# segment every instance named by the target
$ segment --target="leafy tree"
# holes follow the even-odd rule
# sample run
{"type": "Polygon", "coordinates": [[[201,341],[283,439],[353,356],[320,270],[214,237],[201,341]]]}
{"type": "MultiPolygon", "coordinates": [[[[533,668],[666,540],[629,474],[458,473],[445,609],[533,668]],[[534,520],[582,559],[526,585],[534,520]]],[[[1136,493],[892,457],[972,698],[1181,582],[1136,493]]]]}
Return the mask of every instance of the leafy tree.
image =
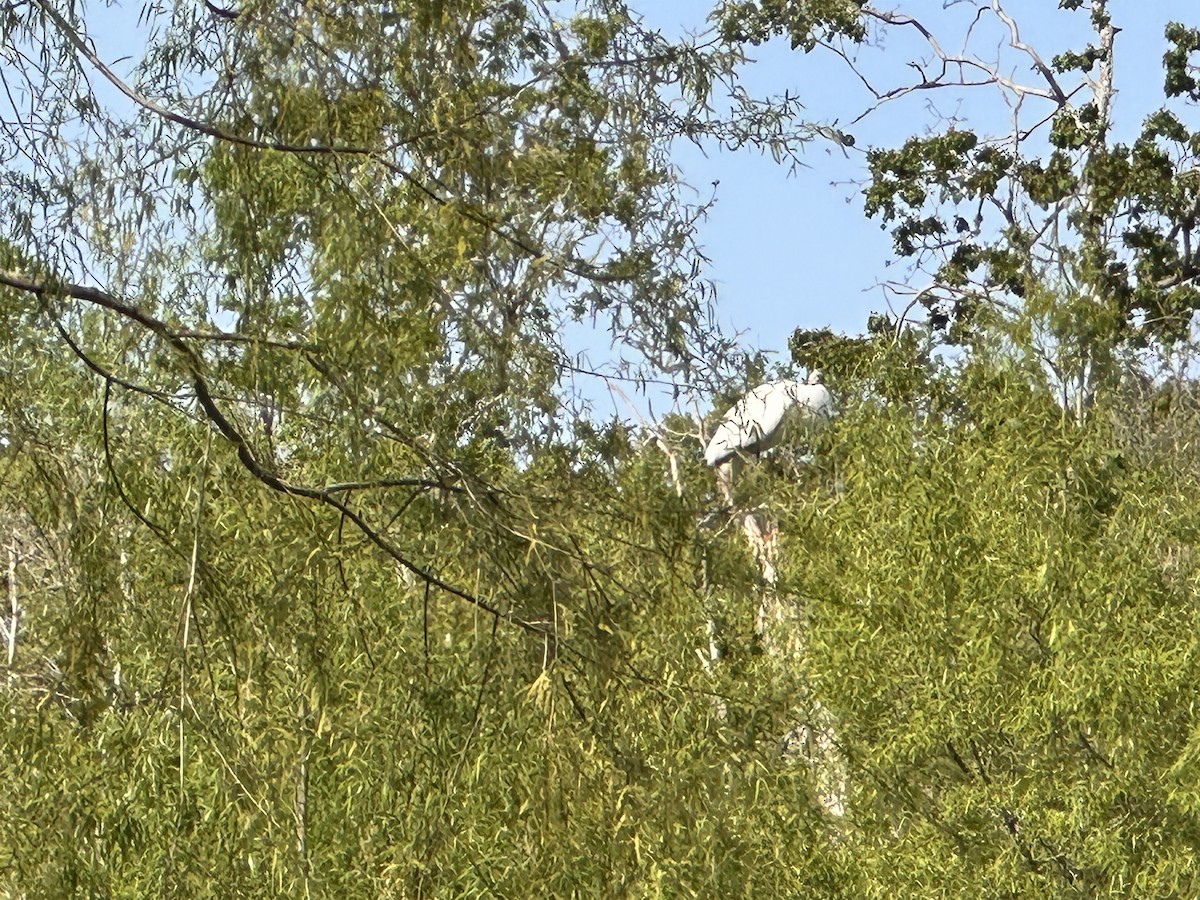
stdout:
{"type": "MultiPolygon", "coordinates": [[[[1122,426],[1125,402],[1109,403],[1079,426],[1044,388],[1030,388],[1027,373],[1009,364],[980,360],[931,372],[927,407],[866,402],[843,415],[837,441],[818,463],[834,472],[842,489],[831,495],[792,492],[779,497],[781,586],[806,600],[805,675],[813,697],[831,714],[848,774],[844,828],[867,893],[885,897],[897,887],[930,895],[968,893],[1016,896],[1186,894],[1196,890],[1189,849],[1195,837],[1186,774],[1196,722],[1188,686],[1196,677],[1190,636],[1194,629],[1194,470],[1179,472],[1179,447],[1161,439],[1195,418],[1195,407],[1183,402],[1140,433],[1122,426]]],[[[908,363],[883,354],[876,369],[908,363]]]]}
{"type": "MultiPolygon", "coordinates": [[[[1197,420],[1192,382],[1194,138],[1185,127],[1197,43],[1189,25],[1167,28],[1164,103],[1127,145],[1111,137],[1119,29],[1103,3],[1061,5],[1094,33],[1090,47],[1054,55],[1023,41],[1017,21],[1001,3],[951,4],[945,13],[861,9],[868,22],[914,32],[928,51],[912,84],[882,84],[859,65],[876,95],[873,108],[940,91],[969,105],[980,89],[996,89],[1011,100],[1013,121],[1000,133],[961,112],[926,134],[868,150],[867,210],[892,226],[898,255],[912,264],[903,314],[875,318],[860,338],[798,330],[790,346],[797,365],[821,365],[844,407],[834,437],[790,479],[760,478],[755,495],[778,523],[778,591],[794,599],[804,619],[800,689],[813,721],[831,721],[844,778],[844,815],[833,826],[852,861],[844,877],[863,896],[1183,896],[1197,891],[1191,852],[1196,836],[1188,775],[1196,724],[1189,684],[1193,684],[1195,472],[1191,434],[1197,420]],[[965,9],[973,31],[964,51],[947,26],[965,9]],[[1006,39],[999,58],[978,55],[993,24],[1006,39]],[[1155,371],[1155,355],[1178,360],[1174,374],[1155,371]],[[921,304],[928,317],[913,325],[907,315],[921,304]]],[[[783,8],[760,3],[757,38],[779,32],[783,8]]]]}
{"type": "Polygon", "coordinates": [[[776,747],[788,700],[749,651],[710,672],[695,656],[718,591],[733,622],[752,621],[754,567],[741,543],[697,531],[712,504],[711,483],[694,460],[681,467],[690,489],[677,493],[657,450],[643,448],[625,426],[581,417],[569,378],[586,374],[568,334],[593,321],[614,338],[621,378],[683,376],[709,383],[724,374],[734,346],[712,326],[695,223],[705,208],[678,179],[668,153],[677,138],[759,146],[786,157],[811,133],[792,98],[762,104],[737,88],[738,45],[722,39],[667,41],[621,3],[428,2],[340,7],[290,3],[162,5],[100,25],[82,9],[33,0],[0,9],[10,113],[2,117],[0,247],[4,462],[0,504],[10,531],[3,769],[11,786],[0,821],[5,889],[37,895],[497,895],[709,892],[774,894],[842,882],[846,859],[823,838],[808,770],[782,765],[776,747]],[[113,62],[112,28],[133,32],[137,60],[113,62]]]}
{"type": "MultiPolygon", "coordinates": [[[[710,36],[671,42],[621,3],[419,2],[392,8],[265,4],[149,8],[138,61],[106,64],[105,31],[81,11],[36,1],[0,10],[13,114],[1,118],[0,512],[7,526],[2,836],[4,889],[25,895],[469,895],[1038,896],[1194,894],[1193,683],[1196,398],[1188,383],[1121,377],[1134,350],[1175,347],[1190,325],[1192,143],[1179,112],[1154,115],[1129,148],[1111,140],[1112,64],[1120,44],[1104,3],[1062,5],[1095,32],[1094,46],[1048,58],[1025,44],[1001,3],[973,5],[1033,65],[1038,84],[1017,85],[999,60],[943,55],[931,24],[859,3],[723,3],[710,36]],[[861,337],[797,331],[793,361],[825,369],[843,414],[802,453],[776,453],[723,497],[696,452],[697,420],[673,417],[651,432],[590,417],[570,379],[590,376],[573,337],[593,322],[615,341],[618,377],[728,385],[737,348],[712,326],[695,223],[702,212],[670,163],[673,140],[755,145],[784,158],[816,132],[852,147],[850,134],[800,123],[795,98],[751,99],[736,81],[743,46],[782,35],[800,50],[870,38],[881,24],[918,33],[937,59],[913,84],[878,89],[878,103],[961,83],[970,69],[1037,117],[1002,138],[975,133],[962,120],[897,147],[869,149],[868,203],[930,283],[909,287],[927,323],[875,317],[861,337]],[[771,578],[738,525],[769,522],[771,578]]],[[[1168,31],[1167,99],[1195,99],[1194,35],[1182,25],[1168,31]]]]}
{"type": "MultiPolygon", "coordinates": [[[[906,53],[905,36],[917,42],[919,55],[907,59],[913,80],[882,83],[867,54],[851,55],[838,35],[809,43],[834,49],[848,64],[872,98],[857,123],[890,106],[923,100],[958,112],[933,117],[928,130],[897,142],[892,135],[867,151],[866,212],[892,229],[897,257],[910,262],[910,278],[893,286],[911,309],[923,305],[930,324],[951,344],[995,352],[1000,345],[1019,350],[1045,366],[1061,397],[1081,417],[1100,391],[1113,388],[1131,356],[1146,348],[1169,351],[1190,339],[1192,318],[1200,303],[1195,286],[1198,135],[1186,125],[1195,99],[1197,29],[1177,22],[1166,28],[1162,107],[1148,115],[1132,139],[1120,140],[1114,128],[1114,102],[1121,77],[1142,78],[1149,64],[1122,52],[1119,14],[1104,0],[1059,3],[1060,11],[1042,13],[1061,45],[1049,48],[1031,44],[1021,28],[1021,15],[999,2],[956,3],[939,14],[904,6],[888,11],[860,3],[863,28],[888,46],[887,54],[906,53]],[[1065,43],[1082,32],[1082,47],[1065,43]]],[[[728,4],[725,27],[737,30],[749,22],[755,40],[787,29],[789,6],[728,4]]]]}

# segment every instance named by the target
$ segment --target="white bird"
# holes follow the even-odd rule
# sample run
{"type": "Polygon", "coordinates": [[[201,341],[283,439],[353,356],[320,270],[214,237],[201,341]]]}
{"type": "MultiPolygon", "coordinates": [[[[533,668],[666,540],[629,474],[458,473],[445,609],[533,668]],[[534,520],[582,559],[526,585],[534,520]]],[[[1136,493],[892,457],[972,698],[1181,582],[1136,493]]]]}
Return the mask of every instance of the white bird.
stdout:
{"type": "Polygon", "coordinates": [[[804,383],[793,380],[767,382],[753,389],[727,412],[718,425],[705,450],[705,461],[708,466],[715,467],[733,458],[740,452],[759,453],[776,445],[781,437],[788,418],[797,418],[809,425],[825,422],[834,414],[832,397],[822,382],[821,372],[815,369],[804,383]]]}

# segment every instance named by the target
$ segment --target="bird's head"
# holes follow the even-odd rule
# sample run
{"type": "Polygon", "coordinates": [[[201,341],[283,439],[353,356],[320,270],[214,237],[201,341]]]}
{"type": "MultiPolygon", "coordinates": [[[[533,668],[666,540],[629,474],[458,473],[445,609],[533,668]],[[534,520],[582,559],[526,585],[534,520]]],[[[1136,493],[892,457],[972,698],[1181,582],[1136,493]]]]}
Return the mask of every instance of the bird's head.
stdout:
{"type": "Polygon", "coordinates": [[[832,399],[828,390],[823,383],[822,376],[820,370],[813,370],[804,382],[792,381],[787,383],[786,393],[793,404],[811,414],[816,414],[829,419],[833,414],[832,399]]]}

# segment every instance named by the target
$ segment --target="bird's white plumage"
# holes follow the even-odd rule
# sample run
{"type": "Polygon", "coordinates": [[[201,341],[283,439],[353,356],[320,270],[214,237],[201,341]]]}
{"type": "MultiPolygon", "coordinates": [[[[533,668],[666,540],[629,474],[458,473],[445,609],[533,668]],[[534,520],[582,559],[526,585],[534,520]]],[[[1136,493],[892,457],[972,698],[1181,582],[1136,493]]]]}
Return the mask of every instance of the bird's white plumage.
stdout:
{"type": "Polygon", "coordinates": [[[753,389],[729,410],[718,425],[705,450],[705,460],[708,466],[717,466],[741,452],[758,453],[770,448],[780,440],[786,420],[794,417],[809,423],[825,421],[833,414],[832,396],[821,382],[820,371],[813,371],[806,383],[790,380],[767,382],[753,389]]]}

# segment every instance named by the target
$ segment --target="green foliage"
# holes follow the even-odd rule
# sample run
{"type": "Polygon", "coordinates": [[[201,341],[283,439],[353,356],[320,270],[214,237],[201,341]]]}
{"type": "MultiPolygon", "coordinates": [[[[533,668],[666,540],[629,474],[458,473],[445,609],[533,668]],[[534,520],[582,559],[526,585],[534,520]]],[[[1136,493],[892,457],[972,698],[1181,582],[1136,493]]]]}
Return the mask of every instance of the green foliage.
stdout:
{"type": "Polygon", "coordinates": [[[748,94],[718,115],[713,87],[733,83],[742,50],[725,42],[667,41],[621,3],[412,3],[393,8],[252,2],[233,7],[173,3],[145,10],[128,114],[91,86],[106,52],[83,11],[24,5],[0,16],[4,46],[20,48],[5,83],[39,101],[36,123],[0,123],[0,329],[0,512],[9,534],[3,728],[0,892],[34,896],[508,896],[783,895],[803,889],[837,892],[849,865],[824,825],[809,769],[787,764],[778,751],[796,681],[752,649],[758,568],[736,533],[698,527],[717,505],[710,474],[692,457],[678,465],[679,494],[659,452],[626,426],[578,416],[569,378],[581,366],[566,334],[588,322],[610,330],[625,378],[678,376],[713,382],[733,359],[733,344],[713,326],[695,224],[705,208],[691,201],[668,155],[673,139],[716,140],[793,155],[807,134],[794,102],[762,104],[748,94]],[[727,625],[728,664],[706,666],[699,654],[717,609],[727,625]]]}
{"type": "MultiPolygon", "coordinates": [[[[459,499],[417,497],[392,536],[412,548],[454,546],[441,576],[469,582],[503,581],[516,619],[553,625],[542,635],[525,636],[402,573],[329,517],[292,498],[264,494],[229,453],[168,414],[154,419],[130,414],[110,436],[119,481],[96,477],[49,492],[43,473],[77,450],[47,434],[10,461],[4,506],[23,509],[20,596],[33,624],[19,644],[20,689],[9,690],[4,742],[27,752],[6,754],[5,773],[19,788],[4,811],[3,843],[16,851],[5,878],[31,892],[198,895],[324,893],[526,895],[531,883],[553,893],[671,894],[681,884],[725,894],[787,894],[802,885],[842,885],[846,860],[823,833],[809,796],[807,770],[782,766],[776,750],[783,696],[761,689],[770,676],[761,657],[743,651],[710,676],[694,654],[706,630],[697,573],[709,568],[726,591],[754,579],[737,537],[713,544],[696,533],[706,479],[696,462],[688,467],[691,501],[676,497],[656,456],[640,455],[614,469],[603,453],[581,467],[565,453],[545,453],[525,473],[510,472],[484,516],[504,516],[505,530],[488,529],[459,499]],[[151,427],[160,440],[174,434],[169,470],[141,474],[128,462],[134,442],[151,427]],[[132,522],[119,497],[131,492],[149,522],[179,522],[173,546],[132,522]],[[32,577],[35,552],[70,581],[32,577]]],[[[748,646],[753,593],[725,596],[722,611],[748,646]]]]}
{"type": "MultiPolygon", "coordinates": [[[[1151,446],[1150,437],[1196,420],[1189,403],[1152,423],[1127,430],[1124,407],[1101,409],[1081,428],[1020,371],[981,362],[929,372],[924,403],[881,402],[872,391],[845,406],[832,439],[801,482],[776,481],[769,502],[780,521],[780,591],[805,599],[806,684],[835,722],[837,745],[850,767],[844,840],[862,895],[1102,896],[1191,894],[1197,886],[1189,859],[1196,836],[1185,771],[1191,765],[1196,719],[1190,686],[1199,677],[1191,637],[1200,625],[1194,603],[1195,475],[1173,469],[1185,444],[1151,446]],[[838,485],[834,492],[811,490],[821,483],[838,485]]],[[[882,356],[871,377],[885,384],[890,363],[882,356]]]]}
{"type": "Polygon", "coordinates": [[[1165,36],[1171,48],[1164,54],[1163,63],[1165,71],[1164,90],[1167,97],[1186,95],[1193,100],[1200,100],[1200,83],[1195,76],[1196,68],[1192,61],[1192,56],[1200,50],[1200,29],[1173,22],[1166,27],[1165,36]]]}
{"type": "Polygon", "coordinates": [[[1090,44],[1081,52],[1069,51],[1056,55],[1053,59],[1054,70],[1060,74],[1075,70],[1083,72],[1090,72],[1097,62],[1104,57],[1104,51],[1090,44]]]}
{"type": "MultiPolygon", "coordinates": [[[[414,3],[388,10],[253,2],[235,9],[193,4],[146,11],[156,29],[138,69],[139,114],[123,121],[92,92],[84,22],[41,4],[12,7],[0,20],[19,89],[43,98],[36,129],[3,125],[0,237],[0,564],[5,567],[0,891],[23,896],[935,896],[1194,895],[1196,670],[1197,405],[1190,383],[1109,379],[1086,415],[1073,415],[1038,352],[1049,334],[1056,366],[1099,366],[1098,351],[1165,341],[1197,300],[1185,232],[1197,198],[1187,167],[1200,141],[1170,109],[1154,114],[1132,146],[1111,145],[1101,100],[1062,105],[1046,121],[1049,152],[999,144],[961,126],[870,153],[869,209],[894,227],[900,252],[935,262],[938,285],[911,298],[926,325],[875,316],[861,338],[816,329],[792,335],[793,363],[825,371],[841,413],[833,425],[746,467],[727,493],[698,459],[698,422],[676,414],[654,432],[575,415],[565,329],[595,318],[641,363],[627,378],[683,373],[714,382],[735,359],[752,381],[768,375],[762,357],[739,357],[711,324],[692,207],[669,159],[674,138],[755,144],[787,157],[805,133],[792,100],[712,112],[713,87],[734,80],[742,42],[863,35],[860,4],[725,4],[714,41],[669,43],[622,4],[414,3]],[[1057,281],[1033,209],[1057,216],[1076,238],[1054,245],[1057,281]],[[763,523],[779,576],[772,582],[744,536],[763,523]],[[982,217],[1009,193],[1025,205],[991,232],[982,217]],[[961,352],[938,354],[943,331],[961,352]]],[[[1090,46],[1057,67],[1098,74],[1112,57],[1090,46]]],[[[1191,36],[1178,32],[1173,72],[1187,78],[1191,36]]]]}
{"type": "Polygon", "coordinates": [[[863,20],[859,14],[858,4],[844,0],[824,0],[820,2],[792,3],[785,0],[738,0],[721,4],[716,14],[720,32],[725,40],[758,45],[774,37],[787,36],[793,49],[801,48],[806,52],[811,51],[819,41],[839,36],[846,36],[859,42],[866,34],[863,20]]]}
{"type": "MultiPolygon", "coordinates": [[[[995,89],[1015,112],[1015,125],[1008,133],[976,134],[963,118],[948,118],[923,136],[907,138],[899,148],[872,148],[867,157],[872,177],[864,193],[866,211],[891,227],[896,253],[933,278],[938,291],[972,316],[985,303],[1010,324],[1008,337],[1032,357],[1041,357],[1082,413],[1098,393],[1115,386],[1128,353],[1147,348],[1168,352],[1189,338],[1196,307],[1195,211],[1200,133],[1191,132],[1177,113],[1166,107],[1148,116],[1132,145],[1111,140],[1113,97],[1122,68],[1115,59],[1122,51],[1107,4],[1062,4],[1061,8],[1087,15],[1096,39],[1079,50],[1063,50],[1047,66],[1036,48],[1012,46],[1031,65],[1032,79],[1017,82],[981,56],[973,65],[980,78],[958,81],[946,70],[921,88],[995,89]]],[[[1167,27],[1165,101],[1192,94],[1193,55],[1197,46],[1195,30],[1176,23],[1167,27]]],[[[973,326],[940,309],[927,320],[937,330],[955,329],[946,339],[959,345],[972,334],[973,326]]],[[[929,34],[934,20],[921,23],[929,34]]]]}

